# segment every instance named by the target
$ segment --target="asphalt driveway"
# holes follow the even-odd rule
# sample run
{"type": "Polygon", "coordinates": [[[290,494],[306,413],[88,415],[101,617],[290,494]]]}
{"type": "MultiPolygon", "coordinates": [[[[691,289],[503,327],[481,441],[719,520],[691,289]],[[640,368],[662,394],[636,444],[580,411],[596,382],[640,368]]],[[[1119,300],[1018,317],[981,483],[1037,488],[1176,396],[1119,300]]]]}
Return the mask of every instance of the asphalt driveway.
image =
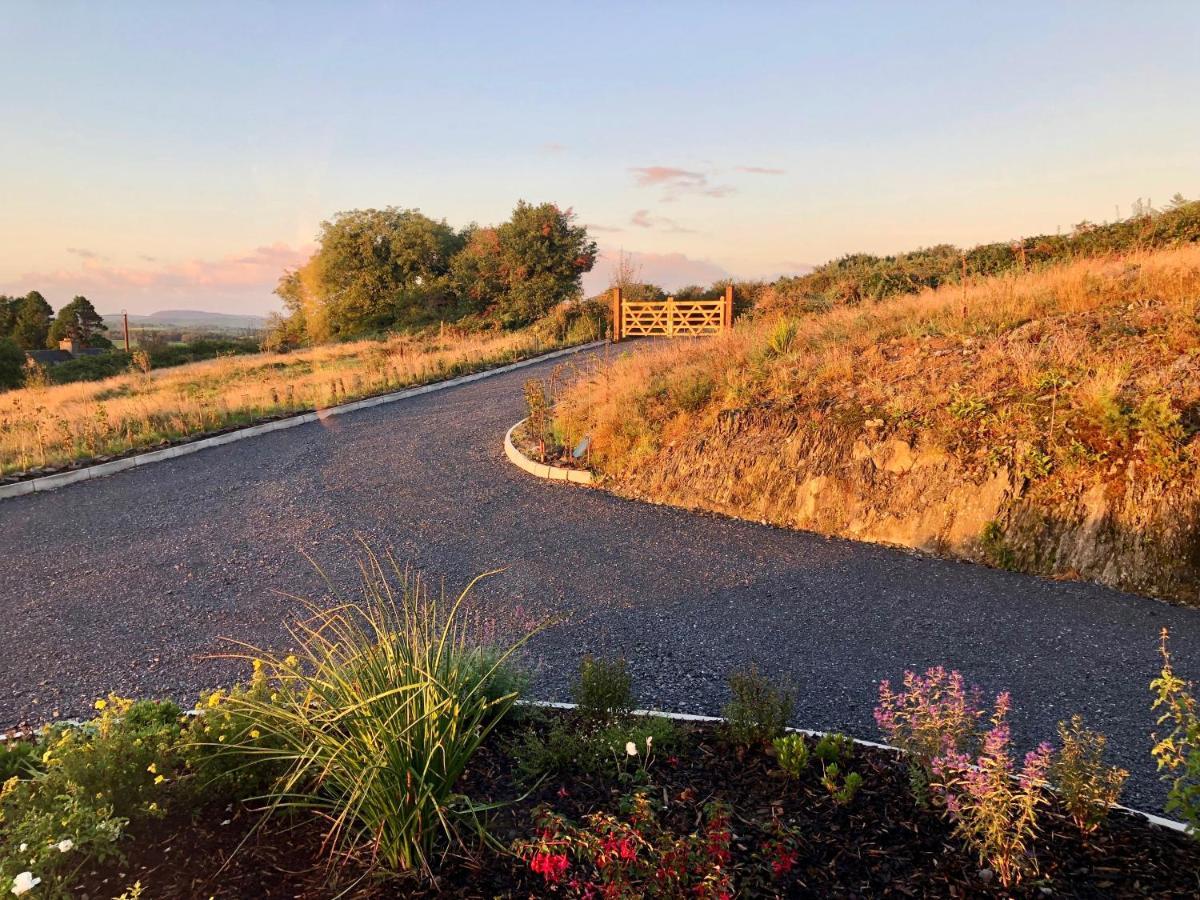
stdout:
{"type": "Polygon", "coordinates": [[[458,588],[479,571],[508,567],[483,585],[476,599],[484,626],[500,628],[551,614],[560,621],[531,645],[535,695],[568,700],[570,679],[583,652],[626,655],[643,705],[690,712],[719,713],[728,672],[752,661],[800,688],[796,724],[877,737],[871,715],[879,679],[938,663],[957,668],[987,689],[1012,691],[1017,739],[1024,744],[1053,736],[1055,723],[1077,711],[1109,735],[1114,758],[1133,772],[1128,800],[1157,809],[1163,796],[1148,752],[1153,721],[1147,684],[1156,672],[1158,630],[1169,626],[1180,671],[1200,678],[1200,613],[1086,584],[1056,582],[874,546],[624,500],[593,489],[543,482],[507,463],[500,444],[506,429],[522,415],[521,384],[548,364],[274,433],[51,492],[0,501],[0,727],[86,712],[107,691],[182,699],[239,675],[239,664],[212,656],[231,649],[224,637],[279,647],[295,602],[282,594],[320,596],[324,583],[303,556],[311,555],[336,585],[354,584],[356,534],[458,588]]]}

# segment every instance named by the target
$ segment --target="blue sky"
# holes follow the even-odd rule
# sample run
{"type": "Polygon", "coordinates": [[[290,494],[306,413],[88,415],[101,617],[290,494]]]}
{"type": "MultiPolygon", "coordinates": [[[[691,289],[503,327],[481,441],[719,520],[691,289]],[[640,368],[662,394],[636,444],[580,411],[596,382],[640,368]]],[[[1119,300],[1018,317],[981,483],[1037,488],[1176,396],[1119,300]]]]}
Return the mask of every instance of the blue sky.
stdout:
{"type": "Polygon", "coordinates": [[[180,308],[266,311],[278,272],[305,257],[320,221],[342,208],[393,205],[416,208],[457,225],[502,221],[519,198],[573,207],[606,253],[590,285],[604,284],[609,259],[620,247],[636,255],[646,276],[673,285],[723,275],[770,276],[853,251],[891,252],[945,240],[970,245],[1125,215],[1135,197],[1200,196],[1200,59],[1200,3],[899,4],[565,3],[7,3],[0,4],[5,77],[0,84],[5,135],[0,151],[0,292],[42,290],[56,306],[82,291],[103,310],[180,308]]]}

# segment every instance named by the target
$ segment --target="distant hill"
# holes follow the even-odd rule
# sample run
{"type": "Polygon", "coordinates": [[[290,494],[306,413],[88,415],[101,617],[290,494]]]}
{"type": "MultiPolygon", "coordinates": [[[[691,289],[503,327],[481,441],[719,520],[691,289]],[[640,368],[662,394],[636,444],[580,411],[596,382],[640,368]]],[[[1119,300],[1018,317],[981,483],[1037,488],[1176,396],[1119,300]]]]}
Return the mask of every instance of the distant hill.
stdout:
{"type": "MultiPolygon", "coordinates": [[[[230,329],[261,329],[266,327],[266,318],[261,316],[218,313],[198,310],[164,310],[145,315],[129,314],[130,325],[143,325],[195,327],[201,326],[230,329]]],[[[110,328],[119,324],[121,320],[120,312],[103,314],[106,323],[110,328]]]]}

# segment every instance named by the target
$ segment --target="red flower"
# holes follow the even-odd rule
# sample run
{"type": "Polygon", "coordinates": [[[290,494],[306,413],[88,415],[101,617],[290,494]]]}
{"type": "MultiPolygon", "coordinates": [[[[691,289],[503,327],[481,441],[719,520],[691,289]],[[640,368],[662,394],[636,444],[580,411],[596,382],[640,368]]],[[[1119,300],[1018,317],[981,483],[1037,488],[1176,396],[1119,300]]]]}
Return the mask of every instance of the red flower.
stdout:
{"type": "Polygon", "coordinates": [[[798,858],[796,852],[781,847],[777,849],[775,857],[772,863],[772,870],[775,878],[780,878],[791,871],[795,867],[798,858]]]}
{"type": "Polygon", "coordinates": [[[531,858],[530,867],[536,873],[542,875],[547,883],[557,883],[569,867],[569,861],[565,854],[555,854],[539,851],[531,858]]]}

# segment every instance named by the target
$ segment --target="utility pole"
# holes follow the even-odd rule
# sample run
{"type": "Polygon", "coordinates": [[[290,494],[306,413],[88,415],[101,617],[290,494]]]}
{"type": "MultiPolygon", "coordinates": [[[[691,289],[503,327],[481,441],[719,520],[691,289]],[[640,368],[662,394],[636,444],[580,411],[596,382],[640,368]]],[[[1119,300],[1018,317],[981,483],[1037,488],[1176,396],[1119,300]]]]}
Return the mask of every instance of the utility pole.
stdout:
{"type": "Polygon", "coordinates": [[[126,310],[122,310],[123,322],[124,344],[125,353],[130,353],[130,341],[129,332],[128,315],[126,310]]]}

